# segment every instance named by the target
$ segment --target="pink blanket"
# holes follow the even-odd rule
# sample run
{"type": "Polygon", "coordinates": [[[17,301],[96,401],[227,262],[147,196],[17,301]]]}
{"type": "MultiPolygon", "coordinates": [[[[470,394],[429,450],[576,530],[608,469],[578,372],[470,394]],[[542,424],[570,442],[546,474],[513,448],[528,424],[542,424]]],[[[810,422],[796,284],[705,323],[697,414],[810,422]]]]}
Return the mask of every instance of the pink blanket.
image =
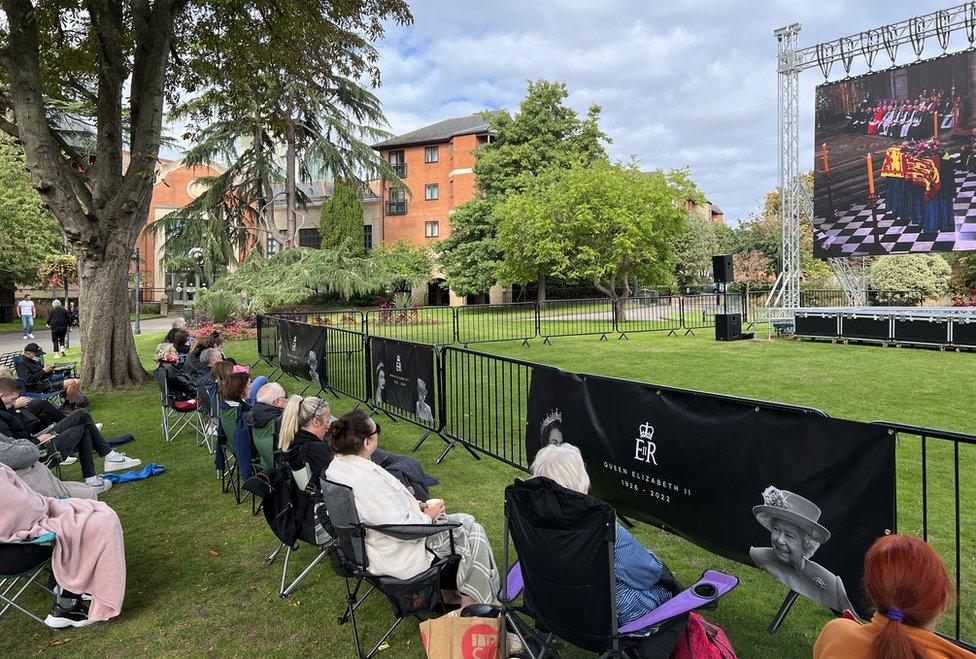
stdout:
{"type": "Polygon", "coordinates": [[[52,561],[52,570],[57,581],[64,589],[76,593],[89,593],[92,597],[88,618],[95,621],[105,620],[119,615],[124,597],[126,571],[122,527],[114,511],[104,503],[92,500],[47,498],[35,493],[9,468],[0,463],[0,538],[8,541],[39,537],[50,531],[56,533],[52,561]]]}

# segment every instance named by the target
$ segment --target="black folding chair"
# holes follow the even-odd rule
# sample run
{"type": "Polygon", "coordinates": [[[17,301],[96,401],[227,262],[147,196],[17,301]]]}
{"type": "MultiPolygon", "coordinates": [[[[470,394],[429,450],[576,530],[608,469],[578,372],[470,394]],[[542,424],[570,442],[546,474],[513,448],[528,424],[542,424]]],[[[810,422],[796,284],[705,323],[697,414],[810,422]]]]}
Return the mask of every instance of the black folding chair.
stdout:
{"type": "Polygon", "coordinates": [[[192,401],[180,400],[170,393],[165,369],[156,369],[155,376],[161,395],[161,426],[163,430],[164,439],[168,442],[176,438],[184,429],[189,428],[196,433],[198,446],[203,444],[203,433],[202,424],[198,411],[199,403],[196,399],[192,401]]]}
{"type": "Polygon", "coordinates": [[[40,581],[39,577],[45,570],[50,568],[50,563],[55,535],[52,531],[30,541],[0,543],[0,603],[3,607],[0,611],[0,619],[12,606],[37,622],[44,624],[44,619],[17,603],[18,598],[32,585],[44,590],[52,596],[56,594],[40,581]]]}
{"type": "Polygon", "coordinates": [[[602,657],[636,657],[637,646],[677,624],[683,627],[688,611],[712,605],[739,583],[735,576],[708,570],[694,586],[682,591],[668,571],[664,583],[672,590],[673,598],[644,616],[623,626],[618,624],[614,568],[616,527],[615,511],[607,502],[562,487],[548,478],[537,477],[511,484],[505,490],[504,565],[508,565],[508,545],[510,537],[520,560],[510,571],[500,595],[502,615],[507,624],[502,625],[502,648],[509,627],[518,635],[531,659],[560,655],[553,642],[555,636],[602,657]],[[519,614],[527,616],[536,622],[536,629],[531,628],[519,614]],[[517,607],[516,600],[521,594],[523,604],[517,607]]]}
{"type": "Polygon", "coordinates": [[[336,536],[336,543],[331,551],[334,570],[344,578],[346,589],[346,611],[337,621],[341,624],[352,621],[357,658],[369,659],[377,653],[380,647],[406,617],[421,619],[422,614],[441,614],[453,607],[443,602],[441,588],[453,588],[460,557],[455,552],[453,530],[461,525],[456,523],[434,524],[402,524],[368,525],[360,520],[356,507],[352,488],[323,478],[322,490],[329,518],[336,536]],[[370,573],[365,543],[366,531],[380,533],[401,540],[420,540],[444,532],[450,533],[451,554],[446,557],[434,557],[430,567],[412,578],[402,579],[370,573]],[[384,595],[390,604],[395,621],[367,654],[363,653],[359,630],[356,618],[356,610],[375,590],[384,595]],[[364,583],[370,584],[368,590],[359,598],[359,592],[364,583]]]}

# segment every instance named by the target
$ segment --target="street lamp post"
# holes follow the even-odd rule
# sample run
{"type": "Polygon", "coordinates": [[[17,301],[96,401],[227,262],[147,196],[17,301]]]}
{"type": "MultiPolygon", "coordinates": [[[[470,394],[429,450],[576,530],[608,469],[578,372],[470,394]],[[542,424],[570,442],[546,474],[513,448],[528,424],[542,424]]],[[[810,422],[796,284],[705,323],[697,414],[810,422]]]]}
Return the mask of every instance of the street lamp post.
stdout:
{"type": "Polygon", "coordinates": [[[141,321],[140,317],[141,307],[140,293],[141,285],[140,258],[140,252],[138,247],[136,247],[134,257],[136,265],[135,282],[135,316],[134,335],[141,335],[141,321]]]}

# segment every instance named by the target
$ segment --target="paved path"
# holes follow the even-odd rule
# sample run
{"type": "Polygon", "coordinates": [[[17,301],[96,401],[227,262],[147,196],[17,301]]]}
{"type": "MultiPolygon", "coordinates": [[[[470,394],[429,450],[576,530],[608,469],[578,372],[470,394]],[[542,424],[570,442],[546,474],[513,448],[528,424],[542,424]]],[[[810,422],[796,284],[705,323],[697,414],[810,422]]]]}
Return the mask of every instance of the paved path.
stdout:
{"type": "MultiPolygon", "coordinates": [[[[0,353],[17,352],[22,351],[24,346],[32,340],[23,340],[21,331],[0,333],[0,353]]],[[[147,333],[168,330],[176,316],[149,319],[141,321],[141,329],[143,333],[147,333]]],[[[51,338],[51,333],[48,328],[35,329],[33,341],[37,342],[44,350],[49,351],[53,348],[51,338]]],[[[74,326],[71,330],[70,339],[72,347],[76,346],[79,335],[79,329],[74,326]]]]}

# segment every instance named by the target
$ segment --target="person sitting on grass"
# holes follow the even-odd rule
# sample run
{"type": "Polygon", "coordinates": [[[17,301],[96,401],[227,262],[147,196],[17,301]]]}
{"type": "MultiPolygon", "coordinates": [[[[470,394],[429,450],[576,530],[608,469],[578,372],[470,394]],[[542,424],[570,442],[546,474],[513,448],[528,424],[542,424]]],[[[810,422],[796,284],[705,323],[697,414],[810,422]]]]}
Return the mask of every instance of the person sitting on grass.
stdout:
{"type": "Polygon", "coordinates": [[[907,535],[893,534],[880,537],[867,551],[864,567],[864,590],[876,610],[869,624],[846,618],[837,618],[827,623],[816,641],[813,652],[814,659],[973,659],[976,655],[937,635],[935,630],[951,599],[952,585],[944,563],[936,551],[922,539],[907,535]]]}
{"type": "Polygon", "coordinates": [[[36,342],[25,345],[23,358],[18,361],[16,368],[17,377],[22,381],[26,390],[32,392],[44,393],[64,390],[68,407],[73,409],[87,405],[87,399],[81,391],[81,380],[74,378],[67,378],[64,373],[54,373],[55,364],[42,365],[41,360],[44,352],[36,342]]]}
{"type": "MultiPolygon", "coordinates": [[[[491,547],[482,526],[470,514],[458,513],[447,514],[443,500],[420,501],[395,477],[370,459],[379,444],[380,426],[363,411],[353,411],[344,415],[331,426],[329,444],[335,456],[324,474],[327,479],[352,488],[358,515],[368,525],[395,524],[435,524],[441,522],[460,523],[460,527],[453,530],[453,548],[449,532],[440,533],[425,539],[401,540],[370,530],[366,531],[365,543],[369,571],[378,575],[387,575],[399,579],[410,579],[430,567],[432,555],[447,556],[454,551],[461,556],[456,579],[461,607],[476,603],[495,604],[499,585],[499,577],[491,547]]],[[[290,399],[286,415],[286,423],[293,404],[290,399]]],[[[283,423],[283,436],[288,424],[283,423]]]]}
{"type": "Polygon", "coordinates": [[[125,591],[126,571],[123,531],[116,513],[104,503],[99,501],[45,497],[35,492],[6,465],[0,466],[0,539],[21,541],[41,537],[51,532],[55,533],[54,548],[50,569],[58,586],[54,606],[43,623],[52,628],[81,627],[116,617],[121,611],[125,591]],[[85,594],[91,595],[89,604],[82,600],[85,594]]]}
{"type": "MultiPolygon", "coordinates": [[[[18,412],[11,412],[7,410],[0,412],[0,433],[16,439],[26,439],[41,447],[56,450],[63,458],[62,464],[72,464],[76,459],[67,459],[77,453],[77,461],[80,461],[83,475],[87,484],[97,488],[104,486],[104,480],[97,474],[94,464],[95,452],[104,459],[104,472],[123,471],[139,465],[141,461],[114,450],[105,441],[98,427],[87,410],[78,410],[53,425],[49,432],[36,435],[36,423],[31,423],[30,413],[22,409],[18,412]]],[[[0,391],[11,389],[9,384],[0,381],[0,391]]],[[[2,397],[7,399],[14,394],[7,393],[2,397]]]]}
{"type": "Polygon", "coordinates": [[[43,462],[40,448],[29,440],[12,438],[0,433],[0,462],[14,470],[21,479],[34,491],[44,496],[63,498],[97,499],[97,495],[111,488],[113,482],[103,479],[102,485],[95,487],[84,483],[59,480],[43,462]]]}
{"type": "MultiPolygon", "coordinates": [[[[631,533],[618,523],[616,529],[614,570],[616,583],[617,608],[619,625],[624,625],[638,619],[673,597],[671,591],[658,583],[666,569],[663,563],[652,551],[641,546],[631,533]]],[[[538,451],[531,466],[532,476],[548,478],[561,486],[582,494],[589,494],[590,482],[580,450],[571,443],[548,444],[538,451]]]]}
{"type": "Polygon", "coordinates": [[[183,369],[179,362],[179,354],[173,344],[163,342],[157,348],[154,355],[154,361],[158,364],[155,374],[157,381],[161,384],[164,377],[170,395],[177,401],[185,401],[197,398],[196,384],[183,369]]]}

